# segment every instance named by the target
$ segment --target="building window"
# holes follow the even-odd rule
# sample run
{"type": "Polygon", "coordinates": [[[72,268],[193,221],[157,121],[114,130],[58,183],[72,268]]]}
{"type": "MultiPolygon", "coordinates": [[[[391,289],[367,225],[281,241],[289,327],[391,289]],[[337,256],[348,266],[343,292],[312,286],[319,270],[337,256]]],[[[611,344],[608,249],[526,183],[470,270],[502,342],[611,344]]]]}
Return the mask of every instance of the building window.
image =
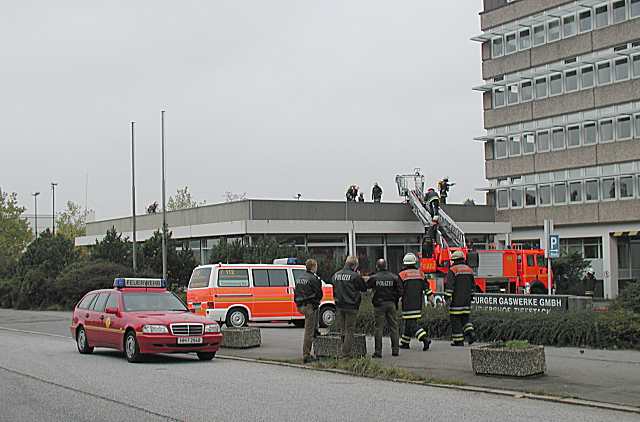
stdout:
{"type": "Polygon", "coordinates": [[[620,0],[618,1],[614,1],[612,5],[612,19],[614,24],[622,22],[626,19],[626,0],[620,0]]]}
{"type": "Polygon", "coordinates": [[[492,56],[494,57],[498,57],[502,56],[504,52],[503,49],[503,39],[504,38],[500,37],[498,38],[494,38],[492,41],[492,56]]]}
{"type": "Polygon", "coordinates": [[[602,181],[602,192],[603,200],[612,200],[616,198],[616,187],[615,178],[603,178],[602,181]]]}
{"type": "Polygon", "coordinates": [[[517,104],[518,102],[518,86],[519,85],[515,84],[507,87],[507,104],[510,105],[517,104]]]}
{"type": "Polygon", "coordinates": [[[527,133],[523,135],[522,152],[525,154],[530,154],[535,152],[535,135],[532,133],[527,133]]]}
{"type": "Polygon", "coordinates": [[[520,91],[521,101],[524,102],[532,100],[533,96],[533,92],[532,83],[529,79],[529,81],[524,81],[521,83],[521,87],[520,91]]]}
{"type": "Polygon", "coordinates": [[[597,65],[598,79],[598,83],[599,85],[603,85],[607,84],[611,82],[611,66],[610,62],[606,62],[598,63],[597,65]]]}
{"type": "Polygon", "coordinates": [[[496,138],[495,141],[495,159],[499,159],[507,157],[507,146],[506,139],[504,138],[496,138]]]}
{"type": "Polygon", "coordinates": [[[634,117],[635,123],[635,136],[636,138],[640,138],[640,114],[636,114],[634,117]]]}
{"type": "Polygon", "coordinates": [[[566,185],[563,181],[563,183],[558,183],[554,184],[553,189],[554,200],[554,204],[562,204],[566,203],[566,199],[567,191],[566,185]]]}
{"type": "Polygon", "coordinates": [[[596,7],[595,12],[595,26],[596,28],[600,28],[608,25],[609,21],[608,7],[608,3],[600,6],[596,7]]]}
{"type": "Polygon", "coordinates": [[[585,183],[585,200],[588,201],[598,201],[599,197],[598,190],[598,180],[587,180],[585,183]]]}
{"type": "Polygon", "coordinates": [[[560,20],[556,19],[548,22],[547,26],[548,30],[548,42],[551,42],[556,41],[560,39],[560,20]]]}
{"type": "Polygon", "coordinates": [[[530,48],[531,44],[531,33],[529,28],[522,30],[519,33],[519,45],[521,50],[527,49],[530,48]]]}
{"type": "Polygon", "coordinates": [[[620,179],[620,199],[632,198],[634,195],[634,191],[633,176],[621,176],[620,179]]]}
{"type": "Polygon", "coordinates": [[[614,61],[615,69],[615,73],[616,81],[621,81],[629,79],[629,67],[628,58],[624,57],[624,58],[617,59],[614,61]]]}
{"type": "Polygon", "coordinates": [[[600,120],[600,134],[599,138],[601,143],[612,142],[614,139],[614,134],[613,121],[610,119],[600,120]]]}
{"type": "Polygon", "coordinates": [[[552,147],[554,150],[558,150],[566,148],[565,147],[565,139],[564,128],[556,128],[552,130],[552,147]]]}
{"type": "Polygon", "coordinates": [[[584,250],[583,257],[586,259],[599,259],[602,257],[601,250],[601,238],[584,238],[583,241],[584,245],[583,246],[584,250]]]}
{"type": "Polygon", "coordinates": [[[549,151],[550,147],[550,138],[549,131],[544,130],[546,131],[541,131],[537,133],[537,151],[540,152],[544,152],[549,151]]]}
{"type": "Polygon", "coordinates": [[[576,19],[575,15],[568,15],[570,16],[565,16],[563,19],[563,34],[564,38],[570,37],[571,36],[576,35],[577,31],[577,28],[576,19]]]}
{"type": "Polygon", "coordinates": [[[631,120],[630,116],[622,116],[617,119],[616,135],[618,140],[625,140],[631,138],[631,120]]]}
{"type": "Polygon", "coordinates": [[[576,91],[578,88],[578,81],[577,70],[573,70],[571,71],[567,71],[565,74],[565,91],[568,92],[576,91]]]}
{"type": "Polygon", "coordinates": [[[511,207],[514,208],[521,208],[523,205],[523,193],[522,188],[512,188],[511,191],[511,207]]]}
{"type": "Polygon", "coordinates": [[[640,0],[630,0],[630,15],[632,18],[640,16],[640,0]]]}
{"type": "Polygon", "coordinates": [[[546,77],[542,77],[535,80],[535,85],[536,99],[546,98],[547,94],[547,81],[546,77]]]}
{"type": "Polygon", "coordinates": [[[493,94],[494,102],[494,106],[495,108],[502,107],[505,105],[505,89],[504,87],[500,87],[495,89],[493,94]]]}
{"type": "Polygon", "coordinates": [[[520,137],[519,135],[509,136],[509,155],[512,156],[517,156],[521,154],[521,142],[520,137]]]}
{"type": "Polygon", "coordinates": [[[533,45],[536,46],[540,45],[545,43],[545,29],[544,25],[533,26],[533,45]]]}
{"type": "Polygon", "coordinates": [[[640,77],[640,55],[633,55],[631,59],[632,61],[632,65],[633,77],[637,78],[640,77]]]}
{"type": "Polygon", "coordinates": [[[592,30],[592,19],[591,10],[585,10],[587,11],[580,12],[579,15],[579,20],[580,32],[587,32],[592,30]]]}
{"type": "Polygon", "coordinates": [[[585,122],[584,125],[584,135],[583,144],[586,145],[591,145],[596,143],[597,141],[597,136],[596,123],[594,122],[585,122]]]}
{"type": "Polygon", "coordinates": [[[525,206],[529,207],[532,206],[536,206],[536,186],[527,186],[525,189],[525,206]]]}
{"type": "Polygon", "coordinates": [[[576,147],[580,145],[580,126],[576,125],[574,126],[569,126],[567,129],[567,146],[570,147],[576,147]]]}
{"type": "Polygon", "coordinates": [[[498,193],[498,208],[501,209],[507,209],[509,204],[508,191],[506,190],[499,190],[498,193]]]}
{"type": "Polygon", "coordinates": [[[594,83],[594,73],[593,66],[586,66],[581,69],[581,77],[582,89],[585,89],[593,87],[594,83]]]}
{"type": "Polygon", "coordinates": [[[516,33],[509,33],[511,34],[506,34],[505,39],[505,54],[511,54],[517,51],[517,38],[516,33]]]}
{"type": "Polygon", "coordinates": [[[541,185],[539,188],[539,204],[542,206],[551,204],[551,186],[549,185],[541,185]]]}
{"type": "Polygon", "coordinates": [[[575,181],[577,182],[570,182],[569,185],[569,194],[570,202],[574,203],[583,201],[582,200],[582,182],[581,182],[575,181]]]}
{"type": "Polygon", "coordinates": [[[554,74],[549,76],[549,95],[558,95],[562,94],[562,74],[554,74]]]}

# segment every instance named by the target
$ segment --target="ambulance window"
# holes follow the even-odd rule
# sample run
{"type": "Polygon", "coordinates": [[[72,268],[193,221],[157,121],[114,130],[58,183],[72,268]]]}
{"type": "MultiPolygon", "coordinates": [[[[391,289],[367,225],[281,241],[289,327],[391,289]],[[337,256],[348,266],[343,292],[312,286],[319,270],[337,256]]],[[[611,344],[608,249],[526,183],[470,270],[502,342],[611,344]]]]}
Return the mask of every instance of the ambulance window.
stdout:
{"type": "Polygon", "coordinates": [[[283,269],[256,269],[252,270],[254,287],[287,287],[288,283],[287,272],[283,269]]]}
{"type": "Polygon", "coordinates": [[[195,269],[192,274],[189,285],[189,288],[203,288],[208,287],[211,271],[210,267],[195,269]]]}
{"type": "Polygon", "coordinates": [[[253,281],[254,287],[268,287],[269,285],[269,278],[267,272],[267,270],[261,269],[255,269],[251,272],[253,272],[253,281]]]}
{"type": "Polygon", "coordinates": [[[93,305],[92,309],[97,312],[103,312],[105,308],[106,303],[109,296],[109,293],[100,293],[99,297],[97,299],[93,304],[93,305]]]}
{"type": "Polygon", "coordinates": [[[249,278],[247,269],[237,269],[220,269],[218,273],[218,287],[249,287],[249,278]]]}
{"type": "Polygon", "coordinates": [[[527,255],[527,266],[530,267],[534,267],[535,265],[535,259],[533,255],[527,255]]]}
{"type": "Polygon", "coordinates": [[[97,295],[93,294],[89,294],[83,298],[77,306],[80,309],[89,309],[91,303],[95,297],[97,295]]]}
{"type": "Polygon", "coordinates": [[[109,297],[106,303],[105,308],[118,308],[117,294],[113,293],[109,296],[109,297]]]}

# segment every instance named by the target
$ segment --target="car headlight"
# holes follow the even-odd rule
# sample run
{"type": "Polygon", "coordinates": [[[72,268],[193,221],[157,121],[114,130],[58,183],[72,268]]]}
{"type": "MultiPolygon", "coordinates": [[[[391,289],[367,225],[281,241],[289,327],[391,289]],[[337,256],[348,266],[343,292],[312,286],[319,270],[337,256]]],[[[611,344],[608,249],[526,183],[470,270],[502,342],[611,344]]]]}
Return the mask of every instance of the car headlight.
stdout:
{"type": "Polygon", "coordinates": [[[143,333],[168,333],[168,330],[166,326],[162,325],[144,325],[142,329],[143,333]]]}
{"type": "Polygon", "coordinates": [[[217,324],[207,324],[205,327],[205,332],[208,333],[216,333],[220,332],[220,328],[219,324],[215,323],[217,324]]]}

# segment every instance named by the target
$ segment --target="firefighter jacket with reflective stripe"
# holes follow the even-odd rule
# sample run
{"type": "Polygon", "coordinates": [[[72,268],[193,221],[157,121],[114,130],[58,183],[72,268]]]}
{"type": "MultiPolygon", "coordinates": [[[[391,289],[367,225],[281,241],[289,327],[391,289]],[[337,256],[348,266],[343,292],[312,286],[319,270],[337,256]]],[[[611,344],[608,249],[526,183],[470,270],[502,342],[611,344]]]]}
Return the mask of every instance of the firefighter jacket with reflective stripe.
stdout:
{"type": "Polygon", "coordinates": [[[469,314],[471,309],[471,301],[475,286],[475,281],[473,271],[467,264],[456,264],[450,268],[445,281],[445,294],[450,298],[449,309],[450,314],[469,314]]]}
{"type": "Polygon", "coordinates": [[[367,282],[367,286],[371,289],[373,289],[373,295],[372,302],[375,308],[386,302],[397,304],[402,295],[402,284],[400,278],[395,274],[389,271],[380,271],[370,277],[367,282]]]}
{"type": "Polygon", "coordinates": [[[436,200],[439,200],[439,198],[438,194],[434,191],[428,191],[425,196],[425,202],[428,204],[436,200]]]}
{"type": "Polygon", "coordinates": [[[342,309],[358,310],[361,302],[361,292],[367,291],[367,287],[361,275],[358,273],[348,268],[345,268],[335,273],[329,283],[333,285],[333,290],[336,307],[342,309]]]}
{"type": "Polygon", "coordinates": [[[402,282],[402,288],[403,292],[402,301],[402,319],[409,319],[420,318],[424,302],[424,294],[430,295],[432,292],[425,278],[425,274],[421,271],[413,268],[409,268],[402,271],[399,275],[402,282]]]}
{"type": "Polygon", "coordinates": [[[299,308],[308,304],[312,304],[314,308],[318,308],[323,297],[322,283],[318,276],[311,272],[307,271],[295,280],[294,301],[299,308]]]}

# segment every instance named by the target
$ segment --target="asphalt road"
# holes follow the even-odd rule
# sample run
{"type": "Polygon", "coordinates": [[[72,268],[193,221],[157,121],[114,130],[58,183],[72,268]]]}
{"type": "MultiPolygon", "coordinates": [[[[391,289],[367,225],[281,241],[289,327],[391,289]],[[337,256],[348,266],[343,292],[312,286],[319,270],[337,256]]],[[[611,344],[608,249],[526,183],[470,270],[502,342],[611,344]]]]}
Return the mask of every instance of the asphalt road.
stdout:
{"type": "MultiPolygon", "coordinates": [[[[0,329],[0,421],[118,421],[122,420],[149,421],[161,420],[288,421],[430,420],[517,421],[598,421],[614,419],[618,422],[639,420],[637,415],[567,405],[379,381],[300,369],[218,359],[211,362],[201,362],[189,355],[157,356],[142,364],[130,364],[118,353],[102,349],[88,356],[78,354],[73,341],[61,333],[51,336],[39,335],[33,327],[30,333],[0,329]]],[[[0,312],[0,326],[25,330],[30,323],[0,312]]],[[[41,329],[48,324],[43,313],[40,321],[34,320],[31,326],[41,329]]]]}

